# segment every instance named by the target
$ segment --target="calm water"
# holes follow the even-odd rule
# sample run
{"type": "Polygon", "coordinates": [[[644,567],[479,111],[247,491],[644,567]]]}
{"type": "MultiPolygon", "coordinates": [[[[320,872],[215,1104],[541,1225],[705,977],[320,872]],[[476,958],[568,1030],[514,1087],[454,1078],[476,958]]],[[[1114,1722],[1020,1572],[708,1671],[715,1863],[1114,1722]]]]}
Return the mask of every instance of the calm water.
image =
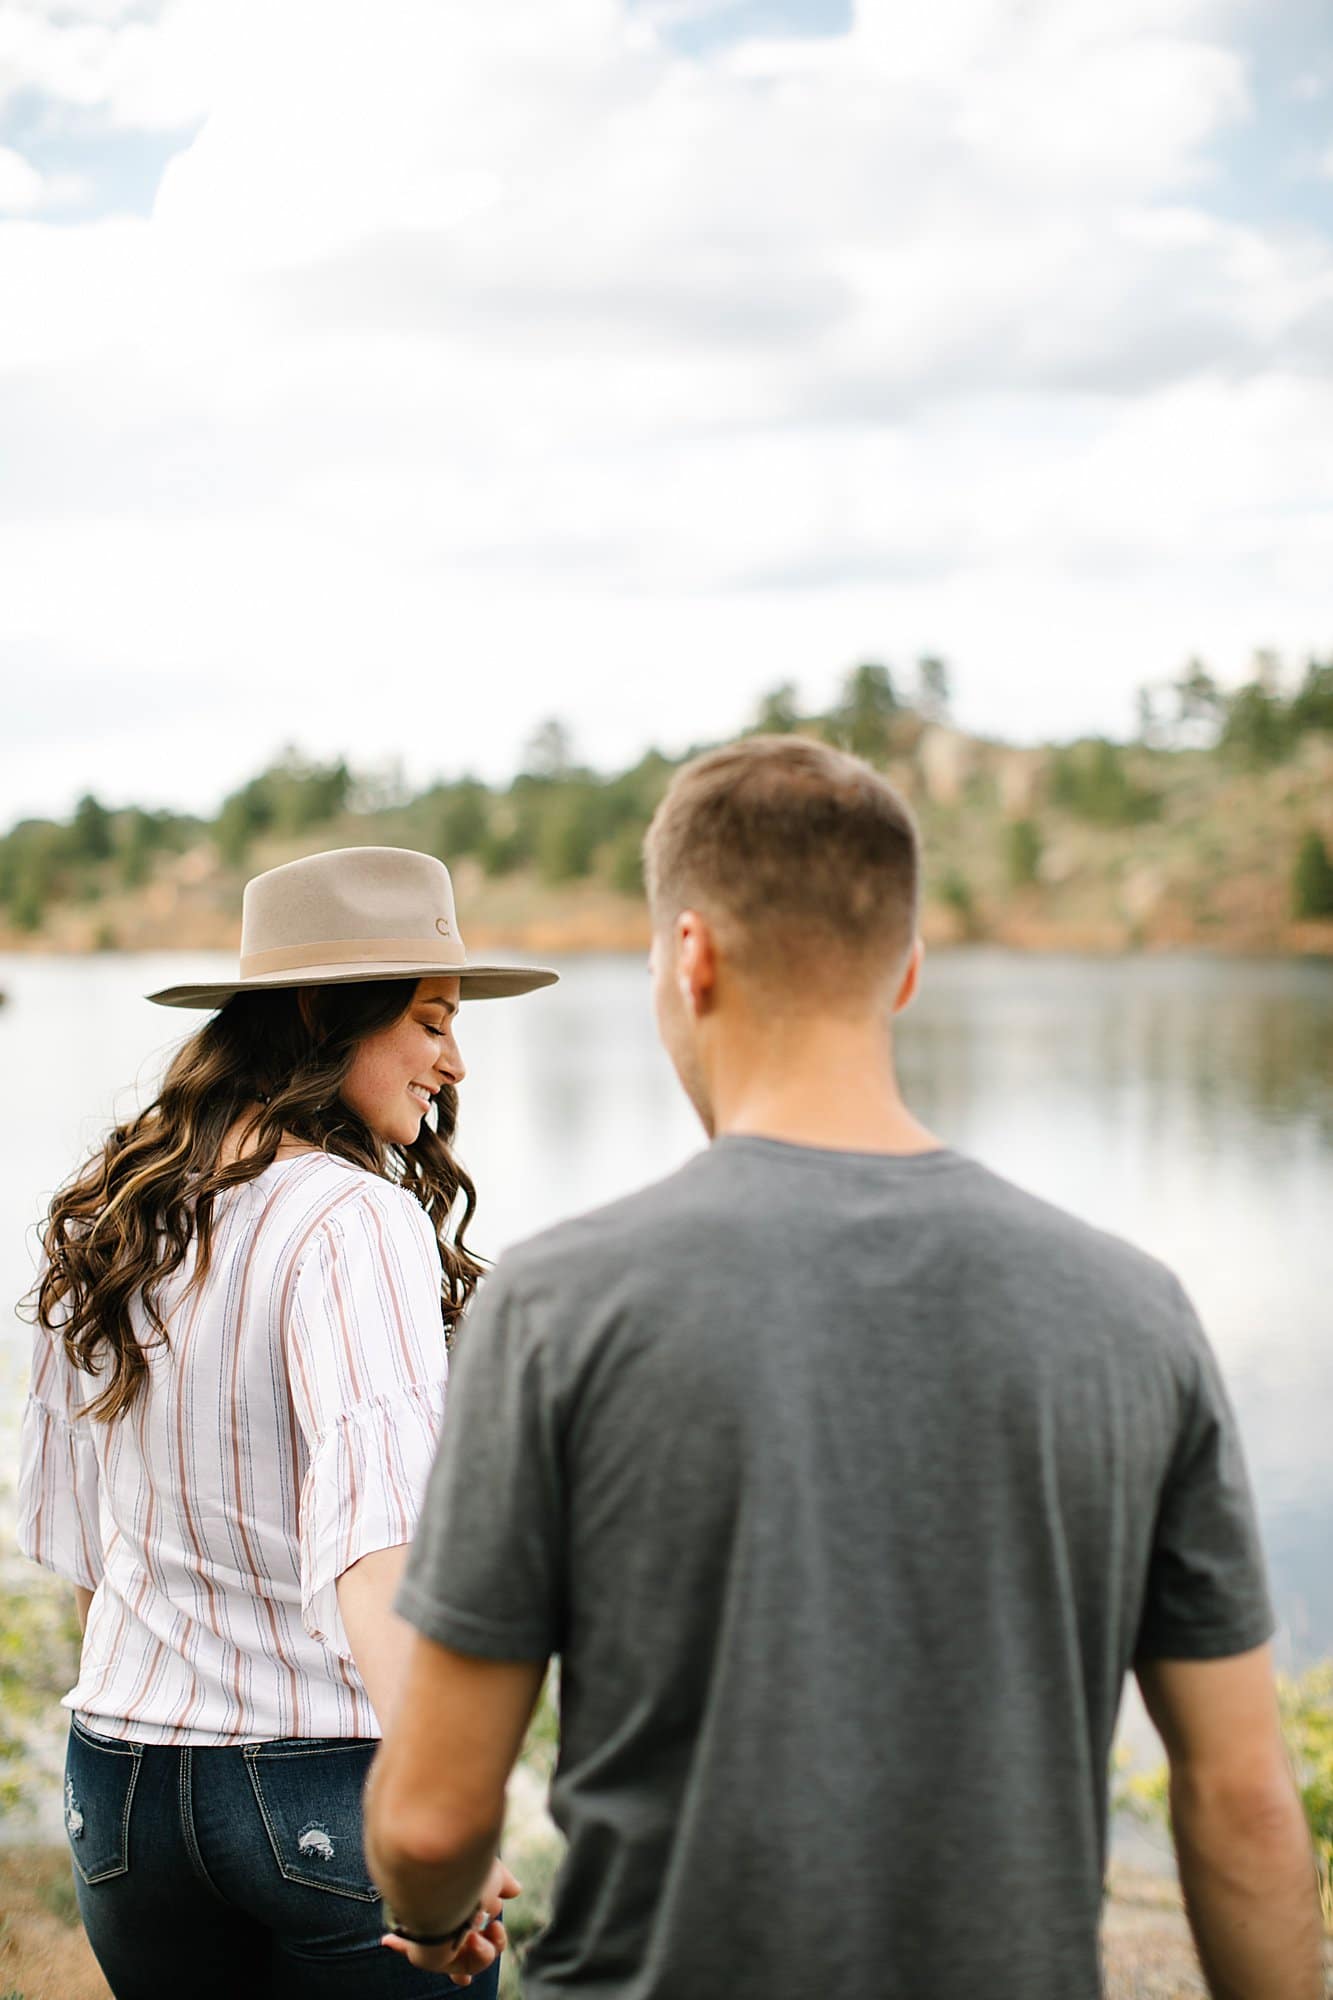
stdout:
{"type": "MultiPolygon", "coordinates": [[[[921,998],[900,1029],[901,1067],[913,1106],[951,1144],[1170,1261],[1193,1294],[1219,1350],[1247,1440],[1291,1663],[1333,1649],[1333,966],[1180,960],[1052,961],[981,952],[932,960],[921,998]]],[[[490,1254],[537,1227],[670,1170],[701,1141],[652,1033],[646,972],[637,960],[573,961],[552,993],[465,1008],[460,1038],[469,1067],[459,1145],[481,1189],[473,1241],[490,1254]]],[[[8,1139],[0,1160],[0,1298],[15,1299],[31,1278],[32,1226],[51,1190],[110,1120],[151,1087],[172,1044],[198,1017],[154,1009],[139,996],[169,981],[226,974],[226,960],[106,957],[82,960],[0,959],[0,1093],[8,1139]]],[[[0,1488],[11,1482],[28,1333],[0,1306],[0,1488]]]]}

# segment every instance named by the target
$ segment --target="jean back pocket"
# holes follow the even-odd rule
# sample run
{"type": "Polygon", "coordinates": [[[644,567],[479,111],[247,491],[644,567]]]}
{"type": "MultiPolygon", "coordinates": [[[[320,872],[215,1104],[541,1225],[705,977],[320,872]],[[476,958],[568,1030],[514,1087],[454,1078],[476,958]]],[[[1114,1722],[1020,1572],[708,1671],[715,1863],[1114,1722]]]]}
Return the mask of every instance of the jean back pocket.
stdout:
{"type": "Polygon", "coordinates": [[[278,1868],[286,1880],[367,1903],[379,1901],[379,1892],[369,1878],[363,1853],[361,1796],[376,1744],[365,1740],[292,1739],[247,1746],[244,1754],[255,1797],[278,1868]]]}
{"type": "Polygon", "coordinates": [[[142,1745],[104,1737],[87,1730],[76,1718],[72,1721],[66,1759],[64,1807],[65,1825],[74,1864],[86,1885],[93,1885],[128,1871],[130,1815],[142,1757],[142,1745]]]}

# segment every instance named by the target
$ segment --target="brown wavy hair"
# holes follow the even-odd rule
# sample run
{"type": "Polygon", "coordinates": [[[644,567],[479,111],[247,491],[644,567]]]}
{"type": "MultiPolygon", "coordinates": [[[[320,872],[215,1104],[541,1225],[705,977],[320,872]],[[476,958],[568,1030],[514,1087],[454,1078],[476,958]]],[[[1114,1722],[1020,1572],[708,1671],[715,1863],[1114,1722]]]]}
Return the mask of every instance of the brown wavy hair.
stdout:
{"type": "Polygon", "coordinates": [[[418,984],[411,980],[238,993],[175,1053],[154,1103],[112,1130],[99,1151],[53,1199],[43,1234],[45,1266],[31,1296],[36,1320],[59,1340],[76,1368],[106,1381],[84,1411],[106,1422],[128,1411],[147,1381],[149,1350],[169,1342],[161,1290],[196,1243],[192,1287],[208,1273],[217,1195],[254,1179],[273,1163],[283,1139],[295,1139],[407,1188],[420,1202],[435,1227],[443,1266],[442,1307],[447,1340],[464,1311],[484,1267],[464,1244],[476,1206],[475,1187],[450,1150],[457,1117],[457,1091],[446,1084],[437,1097],[437,1130],[424,1120],[418,1138],[407,1146],[385,1144],[339,1096],[360,1041],[404,1015],[418,984]],[[241,1118],[252,1151],[228,1165],[219,1165],[223,1138],[241,1118]],[[139,1299],[150,1331],[146,1344],[135,1332],[131,1308],[139,1299]]]}

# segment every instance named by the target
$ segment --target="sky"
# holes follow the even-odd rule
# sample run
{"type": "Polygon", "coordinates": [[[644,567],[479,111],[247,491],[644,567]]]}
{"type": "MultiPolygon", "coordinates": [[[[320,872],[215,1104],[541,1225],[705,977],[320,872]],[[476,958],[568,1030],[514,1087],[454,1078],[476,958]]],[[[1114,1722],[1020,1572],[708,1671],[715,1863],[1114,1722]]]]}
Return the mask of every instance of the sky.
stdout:
{"type": "Polygon", "coordinates": [[[564,718],[580,756],[602,768],[734,732],[781,681],[821,708],[857,661],[884,660],[905,680],[922,652],[949,660],[961,726],[1022,741],[1131,731],[1138,685],[1172,677],[1193,654],[1234,682],[1260,646],[1292,662],[1333,652],[1333,10],[1325,0],[632,0],[4,0],[0,30],[0,820],[67,811],[79,794],[205,811],[287,745],[407,776],[509,775],[544,718],[564,718]]]}

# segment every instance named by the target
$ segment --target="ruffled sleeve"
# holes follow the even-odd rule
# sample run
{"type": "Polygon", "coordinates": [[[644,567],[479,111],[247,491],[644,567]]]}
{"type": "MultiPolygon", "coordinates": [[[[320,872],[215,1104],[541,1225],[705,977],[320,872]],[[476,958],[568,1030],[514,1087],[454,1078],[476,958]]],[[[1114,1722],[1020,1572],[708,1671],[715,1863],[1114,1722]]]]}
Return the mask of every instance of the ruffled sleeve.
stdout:
{"type": "Polygon", "coordinates": [[[337,1603],[336,1579],[363,1555],[411,1541],[435,1453],[443,1412],[447,1372],[438,1245],[430,1221],[415,1200],[400,1189],[372,1183],[352,1202],[343,1204],[323,1222],[299,1269],[286,1336],[294,1407],[309,1456],[300,1500],[300,1565],[303,1624],[346,1658],[350,1654],[337,1603]]]}
{"type": "Polygon", "coordinates": [[[103,1573],[99,1494],[100,1482],[93,1421],[79,1414],[81,1405],[97,1393],[94,1379],[74,1369],[56,1337],[39,1325],[34,1333],[32,1379],[21,1428],[17,1534],[19,1548],[30,1560],[87,1589],[95,1591],[103,1573]]]}

